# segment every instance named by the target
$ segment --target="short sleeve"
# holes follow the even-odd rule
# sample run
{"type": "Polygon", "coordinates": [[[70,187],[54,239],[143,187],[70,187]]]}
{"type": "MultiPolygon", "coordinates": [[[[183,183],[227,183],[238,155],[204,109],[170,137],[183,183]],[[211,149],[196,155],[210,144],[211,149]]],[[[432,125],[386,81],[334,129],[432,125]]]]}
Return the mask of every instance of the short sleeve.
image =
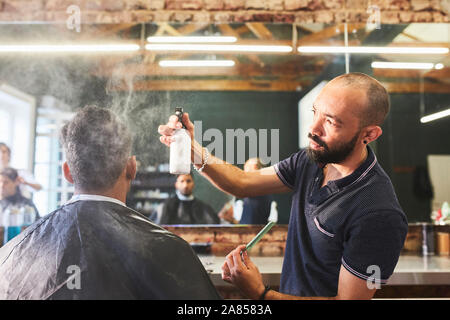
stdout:
{"type": "Polygon", "coordinates": [[[398,261],[406,236],[408,228],[406,219],[402,213],[390,211],[379,213],[369,213],[354,222],[347,232],[342,260],[342,265],[352,274],[364,280],[370,279],[385,285],[392,274],[398,261]]]}
{"type": "Polygon", "coordinates": [[[281,181],[289,188],[294,189],[296,184],[297,170],[300,162],[305,155],[305,151],[303,150],[293,154],[289,157],[275,164],[274,167],[276,173],[281,181]]]}

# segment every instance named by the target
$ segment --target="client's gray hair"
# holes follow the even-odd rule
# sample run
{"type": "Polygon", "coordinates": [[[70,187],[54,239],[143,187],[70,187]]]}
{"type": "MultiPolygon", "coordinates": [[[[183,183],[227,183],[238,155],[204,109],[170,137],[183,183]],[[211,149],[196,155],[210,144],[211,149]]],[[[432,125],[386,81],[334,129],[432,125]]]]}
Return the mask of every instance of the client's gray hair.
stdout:
{"type": "Polygon", "coordinates": [[[76,188],[86,191],[103,191],[113,187],[126,165],[128,159],[131,153],[132,141],[132,136],[126,127],[118,118],[114,113],[107,109],[94,106],[86,106],[78,112],[72,120],[64,125],[60,133],[60,140],[66,155],[68,165],[76,188]]]}

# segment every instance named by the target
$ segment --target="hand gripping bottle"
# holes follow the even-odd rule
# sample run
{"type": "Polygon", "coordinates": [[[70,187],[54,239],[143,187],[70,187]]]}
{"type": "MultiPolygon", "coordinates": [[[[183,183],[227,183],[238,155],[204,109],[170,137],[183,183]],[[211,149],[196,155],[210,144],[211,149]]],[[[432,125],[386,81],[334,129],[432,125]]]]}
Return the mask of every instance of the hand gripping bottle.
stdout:
{"type": "Polygon", "coordinates": [[[176,108],[175,113],[179,120],[182,124],[182,128],[176,130],[172,136],[173,140],[170,145],[170,174],[186,174],[190,173],[191,157],[191,137],[187,131],[185,126],[182,121],[183,113],[183,108],[176,108]]]}

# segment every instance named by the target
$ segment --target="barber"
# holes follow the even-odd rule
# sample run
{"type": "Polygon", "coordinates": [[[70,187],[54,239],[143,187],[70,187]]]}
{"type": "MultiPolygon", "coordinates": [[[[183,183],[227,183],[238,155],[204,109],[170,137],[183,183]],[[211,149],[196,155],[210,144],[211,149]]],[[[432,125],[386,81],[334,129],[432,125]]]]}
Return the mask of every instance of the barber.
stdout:
{"type": "MultiPolygon", "coordinates": [[[[194,140],[192,144],[192,160],[203,176],[219,189],[241,198],[287,192],[293,192],[289,225],[279,293],[270,289],[263,283],[261,274],[245,252],[240,257],[245,246],[239,246],[228,255],[222,267],[222,278],[238,287],[248,298],[256,299],[370,299],[381,284],[385,284],[395,269],[408,229],[407,219],[399,204],[390,179],[381,167],[368,144],[378,139],[382,133],[381,126],[389,111],[389,97],[385,88],[375,79],[360,73],[349,73],[333,79],[322,89],[312,108],[314,116],[309,132],[310,143],[308,149],[298,151],[275,165],[253,172],[246,172],[211,155],[194,140]]],[[[169,146],[174,130],[181,127],[176,116],[171,116],[168,123],[159,127],[160,141],[169,146]]],[[[194,127],[186,113],[183,121],[193,138],[194,127]]]]}

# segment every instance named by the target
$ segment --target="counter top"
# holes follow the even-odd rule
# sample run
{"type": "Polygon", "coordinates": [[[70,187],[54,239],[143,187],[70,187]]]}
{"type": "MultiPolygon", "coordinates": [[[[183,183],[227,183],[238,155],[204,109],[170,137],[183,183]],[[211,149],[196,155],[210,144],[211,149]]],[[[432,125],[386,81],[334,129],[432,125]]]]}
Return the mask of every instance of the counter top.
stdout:
{"type": "MultiPolygon", "coordinates": [[[[390,278],[387,285],[450,285],[450,257],[446,256],[431,256],[401,255],[393,274],[390,278]]],[[[258,267],[263,277],[264,282],[272,286],[279,286],[283,257],[269,257],[255,256],[250,258],[258,267]]],[[[225,259],[223,256],[203,255],[199,255],[200,259],[211,278],[215,286],[231,286],[221,279],[221,267],[225,259]]]]}

